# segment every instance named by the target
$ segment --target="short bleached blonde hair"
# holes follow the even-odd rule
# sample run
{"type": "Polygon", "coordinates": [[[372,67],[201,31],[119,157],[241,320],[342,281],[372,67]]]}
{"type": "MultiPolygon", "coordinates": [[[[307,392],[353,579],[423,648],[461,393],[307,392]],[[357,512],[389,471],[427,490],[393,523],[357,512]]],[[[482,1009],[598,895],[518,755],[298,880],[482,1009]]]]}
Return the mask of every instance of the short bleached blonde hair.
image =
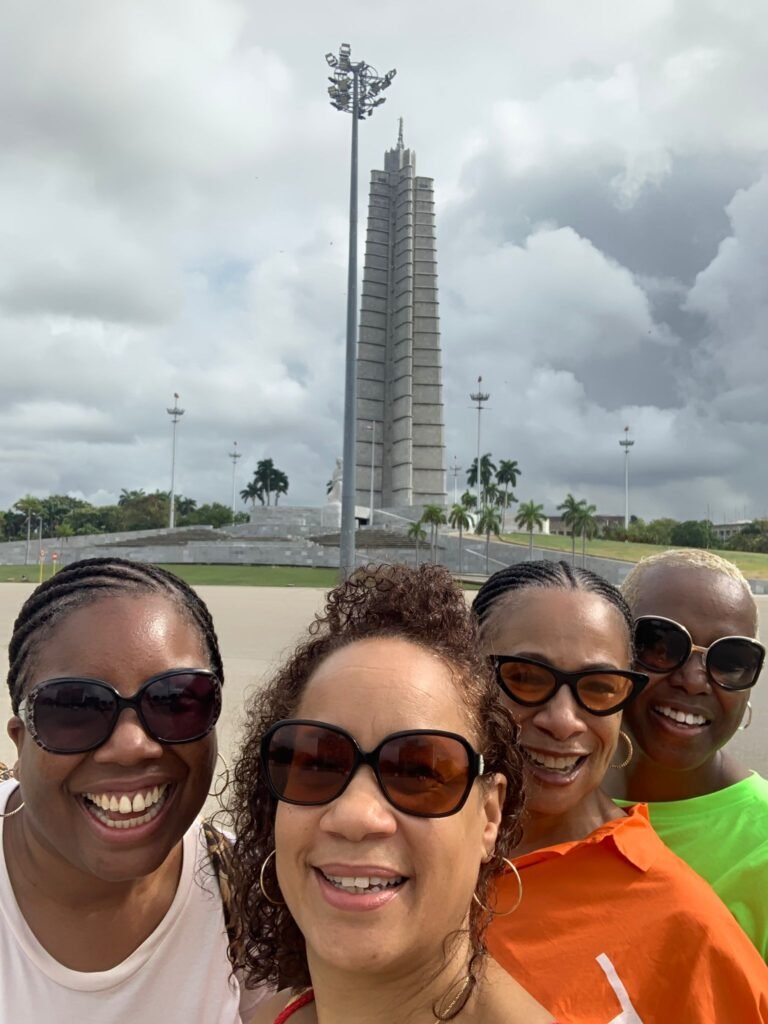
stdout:
{"type": "Polygon", "coordinates": [[[620,589],[630,608],[634,610],[639,594],[642,581],[649,570],[658,567],[665,567],[687,569],[705,569],[730,578],[738,582],[749,596],[757,618],[757,604],[748,581],[740,569],[732,562],[708,550],[702,549],[670,550],[648,556],[635,565],[624,581],[620,589]]]}

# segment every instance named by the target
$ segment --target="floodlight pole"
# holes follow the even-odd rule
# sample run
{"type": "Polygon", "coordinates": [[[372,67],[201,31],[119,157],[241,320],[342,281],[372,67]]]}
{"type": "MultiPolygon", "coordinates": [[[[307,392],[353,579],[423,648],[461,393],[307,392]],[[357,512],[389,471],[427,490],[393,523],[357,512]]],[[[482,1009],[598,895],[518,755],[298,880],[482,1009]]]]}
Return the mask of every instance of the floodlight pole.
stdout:
{"type": "Polygon", "coordinates": [[[233,467],[232,470],[232,501],[231,505],[232,511],[232,521],[234,525],[236,512],[235,510],[236,494],[236,470],[237,460],[241,458],[243,454],[238,451],[238,441],[233,441],[233,451],[229,453],[228,457],[232,460],[233,467]]]}
{"type": "Polygon", "coordinates": [[[454,505],[458,503],[457,479],[461,468],[458,464],[458,460],[456,456],[454,456],[454,461],[452,469],[454,480],[454,505]]]}
{"type": "Polygon", "coordinates": [[[326,61],[334,72],[329,90],[332,105],[338,110],[352,114],[349,226],[348,277],[346,335],[342,496],[341,507],[340,571],[347,577],[355,568],[356,435],[357,399],[357,267],[358,203],[358,121],[372,114],[374,108],[385,101],[379,94],[388,87],[396,72],[392,70],[382,77],[364,61],[352,62],[350,44],[342,44],[338,56],[326,53],[326,61]]]}
{"type": "Polygon", "coordinates": [[[176,430],[178,421],[183,414],[185,410],[178,407],[179,394],[174,392],[174,408],[167,408],[167,413],[172,417],[172,452],[171,475],[170,503],[169,510],[169,529],[173,529],[175,525],[175,470],[176,448],[176,430]]]}
{"type": "Polygon", "coordinates": [[[625,512],[624,519],[625,531],[628,531],[629,525],[629,460],[630,448],[635,444],[634,440],[629,440],[629,426],[625,426],[624,431],[624,439],[619,441],[620,446],[624,449],[625,457],[625,512]]]}
{"type": "Polygon", "coordinates": [[[478,391],[469,395],[472,402],[476,403],[478,416],[477,427],[477,459],[476,468],[477,476],[476,480],[477,494],[477,510],[479,515],[481,507],[481,476],[480,471],[481,429],[481,415],[484,403],[489,400],[491,394],[482,392],[480,386],[482,382],[482,377],[478,376],[478,391]]]}

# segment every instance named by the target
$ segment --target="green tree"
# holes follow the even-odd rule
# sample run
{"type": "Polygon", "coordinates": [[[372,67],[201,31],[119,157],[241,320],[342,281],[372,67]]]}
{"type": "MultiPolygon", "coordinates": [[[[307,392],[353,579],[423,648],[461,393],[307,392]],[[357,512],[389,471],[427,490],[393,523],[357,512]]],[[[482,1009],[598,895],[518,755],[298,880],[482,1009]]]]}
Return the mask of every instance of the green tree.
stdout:
{"type": "Polygon", "coordinates": [[[288,476],[282,471],[278,469],[274,469],[272,477],[273,483],[273,490],[275,498],[274,502],[277,506],[279,497],[282,494],[287,494],[289,486],[288,476]]]}
{"type": "Polygon", "coordinates": [[[208,525],[218,529],[232,524],[232,511],[230,507],[218,502],[203,504],[180,516],[178,520],[178,526],[208,525]]]}
{"type": "Polygon", "coordinates": [[[593,537],[599,527],[595,518],[596,506],[584,502],[578,512],[575,525],[582,538],[582,566],[586,567],[586,541],[587,537],[593,537]]]}
{"type": "Polygon", "coordinates": [[[462,495],[460,501],[461,505],[466,509],[471,510],[477,508],[477,499],[475,494],[468,490],[466,490],[462,495]]]}
{"type": "Polygon", "coordinates": [[[578,520],[581,509],[585,506],[586,502],[582,499],[578,500],[569,492],[563,502],[556,508],[563,513],[562,518],[565,525],[570,531],[572,542],[572,564],[575,564],[575,557],[576,535],[578,528],[578,520]]]}
{"type": "Polygon", "coordinates": [[[420,545],[426,538],[426,533],[420,521],[414,521],[408,526],[407,534],[410,538],[415,540],[416,550],[416,565],[418,568],[419,562],[419,553],[420,545]]]}
{"type": "Polygon", "coordinates": [[[262,488],[253,480],[240,491],[240,498],[245,502],[250,500],[254,509],[257,498],[263,506],[265,503],[262,488]]]}
{"type": "Polygon", "coordinates": [[[701,521],[685,521],[677,524],[671,531],[671,541],[674,546],[681,546],[697,548],[708,548],[711,544],[712,537],[711,530],[711,523],[707,520],[701,521]]]}
{"type": "Polygon", "coordinates": [[[540,533],[545,522],[545,517],[543,513],[543,505],[537,504],[531,500],[520,505],[518,512],[515,518],[515,522],[518,527],[529,532],[529,560],[533,559],[533,532],[534,528],[538,529],[540,533]]]}
{"type": "Polygon", "coordinates": [[[444,509],[440,506],[436,504],[427,504],[423,510],[421,518],[421,523],[430,527],[430,538],[431,558],[433,562],[436,562],[437,552],[437,543],[439,528],[441,525],[445,525],[447,521],[444,509]]]}
{"type": "Polygon", "coordinates": [[[502,516],[502,533],[505,533],[505,520],[506,510],[510,504],[516,501],[513,494],[510,501],[509,489],[517,486],[517,481],[521,473],[519,466],[516,460],[507,460],[501,459],[496,474],[496,480],[498,485],[504,488],[504,500],[502,516]]]}
{"type": "Polygon", "coordinates": [[[146,492],[142,489],[131,490],[123,488],[118,498],[118,505],[121,506],[146,496],[146,492]]]}
{"type": "Polygon", "coordinates": [[[489,546],[491,533],[498,537],[500,533],[500,517],[497,509],[488,506],[481,511],[475,530],[476,534],[485,534],[486,539],[485,552],[485,563],[486,575],[489,575],[489,546]]]}
{"type": "MultiPolygon", "coordinates": [[[[488,505],[487,492],[496,471],[496,466],[493,462],[490,453],[486,453],[480,457],[480,474],[481,502],[483,506],[488,505]]],[[[478,475],[477,458],[475,458],[467,472],[467,484],[468,488],[476,487],[478,482],[478,475]]]]}
{"type": "Polygon", "coordinates": [[[265,502],[268,507],[271,503],[271,497],[277,484],[276,468],[272,459],[269,458],[258,461],[256,469],[254,473],[254,481],[258,484],[262,491],[265,498],[265,502]]]}
{"type": "Polygon", "coordinates": [[[453,529],[458,529],[459,533],[459,573],[461,574],[463,570],[463,562],[462,558],[463,546],[463,532],[471,528],[471,520],[467,510],[464,505],[458,503],[453,505],[448,515],[448,522],[453,529]]]}

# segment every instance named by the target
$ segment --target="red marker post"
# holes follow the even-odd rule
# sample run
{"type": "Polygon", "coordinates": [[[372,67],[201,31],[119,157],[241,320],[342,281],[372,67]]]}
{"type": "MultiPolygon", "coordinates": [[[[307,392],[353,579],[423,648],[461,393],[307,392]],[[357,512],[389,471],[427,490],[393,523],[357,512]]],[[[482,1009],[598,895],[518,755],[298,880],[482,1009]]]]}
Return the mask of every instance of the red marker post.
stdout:
{"type": "Polygon", "coordinates": [[[58,552],[53,552],[51,557],[52,561],[52,575],[56,575],[55,574],[58,568],[59,554],[58,552]]]}

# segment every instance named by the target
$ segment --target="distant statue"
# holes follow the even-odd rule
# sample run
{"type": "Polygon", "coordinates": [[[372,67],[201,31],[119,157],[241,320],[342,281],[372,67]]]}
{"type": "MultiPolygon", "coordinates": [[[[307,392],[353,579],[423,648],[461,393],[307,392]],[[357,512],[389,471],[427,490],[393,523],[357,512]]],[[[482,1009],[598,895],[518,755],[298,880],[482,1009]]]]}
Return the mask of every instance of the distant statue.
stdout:
{"type": "Polygon", "coordinates": [[[341,458],[337,458],[331,479],[328,483],[327,490],[327,501],[329,504],[340,503],[342,499],[343,461],[341,458]]]}

